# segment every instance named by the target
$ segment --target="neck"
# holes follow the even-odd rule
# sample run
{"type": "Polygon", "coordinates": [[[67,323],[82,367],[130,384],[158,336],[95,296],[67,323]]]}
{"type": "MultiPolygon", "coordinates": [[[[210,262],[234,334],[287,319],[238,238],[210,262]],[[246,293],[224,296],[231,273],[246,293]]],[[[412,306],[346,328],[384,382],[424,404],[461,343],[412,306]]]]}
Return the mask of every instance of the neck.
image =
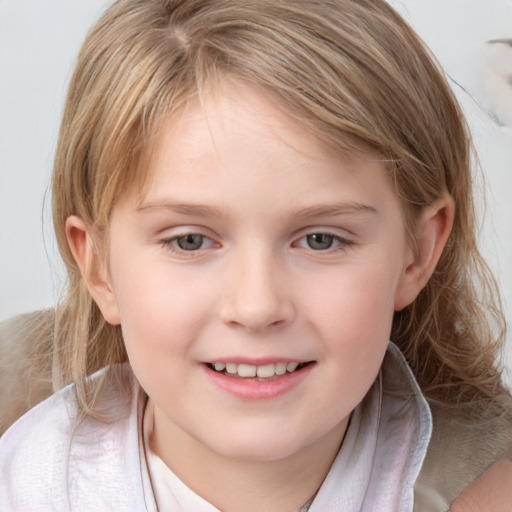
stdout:
{"type": "MultiPolygon", "coordinates": [[[[223,512],[237,512],[241,510],[245,512],[296,512],[315,495],[326,476],[338,451],[347,426],[348,420],[339,425],[320,440],[292,455],[274,460],[242,460],[224,456],[206,448],[203,444],[178,428],[158,428],[158,421],[150,437],[151,448],[178,477],[194,492],[223,512]]],[[[155,417],[162,413],[155,410],[155,417]]]]}

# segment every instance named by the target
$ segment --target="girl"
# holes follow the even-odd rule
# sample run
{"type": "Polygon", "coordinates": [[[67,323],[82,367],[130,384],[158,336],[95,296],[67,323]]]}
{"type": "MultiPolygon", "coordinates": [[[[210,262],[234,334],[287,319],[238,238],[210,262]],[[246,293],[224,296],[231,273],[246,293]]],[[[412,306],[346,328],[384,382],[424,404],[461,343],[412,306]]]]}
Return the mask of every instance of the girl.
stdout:
{"type": "Polygon", "coordinates": [[[53,214],[58,243],[69,273],[68,295],[54,313],[43,314],[37,338],[38,348],[53,338],[51,373],[55,390],[65,387],[25,415],[3,436],[0,446],[0,500],[4,510],[375,511],[468,510],[487,499],[486,510],[509,510],[510,452],[510,396],[501,383],[497,359],[503,337],[503,320],[494,300],[494,283],[477,251],[471,189],[469,136],[459,109],[439,70],[418,37],[385,2],[374,0],[214,0],[119,0],[105,13],[86,39],[69,89],[53,175],[53,214]]]}

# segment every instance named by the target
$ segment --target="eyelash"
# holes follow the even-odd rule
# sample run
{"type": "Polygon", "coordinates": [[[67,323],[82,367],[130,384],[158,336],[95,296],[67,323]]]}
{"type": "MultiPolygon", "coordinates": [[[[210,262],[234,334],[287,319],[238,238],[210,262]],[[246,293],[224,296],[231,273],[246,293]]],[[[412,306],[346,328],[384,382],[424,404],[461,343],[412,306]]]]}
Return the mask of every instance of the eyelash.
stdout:
{"type": "MultiPolygon", "coordinates": [[[[353,241],[330,232],[324,231],[314,231],[306,234],[297,239],[293,245],[296,247],[300,247],[311,250],[315,252],[331,252],[348,248],[354,245],[353,241]],[[327,247],[323,248],[315,248],[310,245],[313,240],[311,238],[317,236],[328,237],[327,247]],[[301,240],[306,240],[308,246],[300,245],[301,240]]],[[[207,249],[215,245],[211,239],[204,235],[191,232],[178,235],[173,237],[160,240],[160,244],[163,248],[175,253],[182,255],[193,255],[200,251],[207,249]],[[196,249],[190,249],[188,250],[178,246],[180,240],[186,239],[188,237],[200,237],[201,246],[207,241],[209,242],[208,247],[199,247],[196,249]]]]}

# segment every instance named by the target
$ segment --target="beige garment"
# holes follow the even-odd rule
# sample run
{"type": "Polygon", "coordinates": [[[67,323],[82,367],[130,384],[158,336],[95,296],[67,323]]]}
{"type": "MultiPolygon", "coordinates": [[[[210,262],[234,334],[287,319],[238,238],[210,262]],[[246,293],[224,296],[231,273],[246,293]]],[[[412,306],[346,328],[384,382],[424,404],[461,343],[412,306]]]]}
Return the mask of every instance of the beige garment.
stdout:
{"type": "Polygon", "coordinates": [[[512,459],[512,416],[503,415],[497,416],[491,412],[482,414],[477,417],[472,413],[462,410],[458,411],[452,407],[430,404],[433,417],[433,433],[424,464],[415,485],[415,512],[447,512],[450,506],[465,488],[497,461],[504,459],[512,459]]]}
{"type": "Polygon", "coordinates": [[[53,336],[54,310],[44,310],[17,316],[0,323],[0,435],[15,421],[31,408],[52,394],[51,371],[52,360],[50,356],[53,336]]]}

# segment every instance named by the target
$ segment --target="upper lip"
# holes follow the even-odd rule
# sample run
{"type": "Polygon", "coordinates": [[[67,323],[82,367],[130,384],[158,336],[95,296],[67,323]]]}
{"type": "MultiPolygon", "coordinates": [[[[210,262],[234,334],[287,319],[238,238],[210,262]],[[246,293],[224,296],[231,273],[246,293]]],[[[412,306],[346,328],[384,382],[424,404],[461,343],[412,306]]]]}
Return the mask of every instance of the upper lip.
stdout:
{"type": "Polygon", "coordinates": [[[310,362],[313,360],[284,357],[267,357],[263,358],[233,357],[221,357],[209,359],[203,363],[210,364],[214,364],[218,362],[235,364],[244,364],[254,366],[263,366],[271,364],[284,363],[298,363],[298,364],[310,362]]]}

